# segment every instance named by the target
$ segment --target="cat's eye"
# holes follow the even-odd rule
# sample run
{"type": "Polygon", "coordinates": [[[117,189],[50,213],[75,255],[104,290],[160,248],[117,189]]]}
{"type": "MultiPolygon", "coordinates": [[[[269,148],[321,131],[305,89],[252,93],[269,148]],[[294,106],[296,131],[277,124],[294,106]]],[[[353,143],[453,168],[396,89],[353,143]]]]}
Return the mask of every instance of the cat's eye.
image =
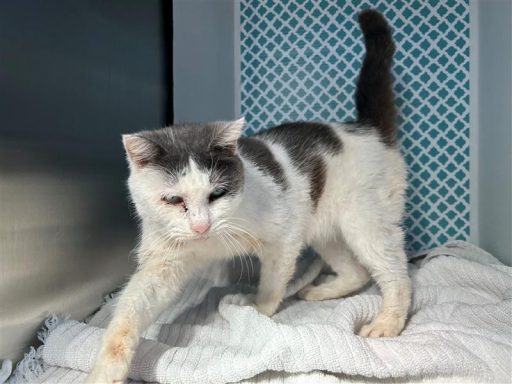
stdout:
{"type": "Polygon", "coordinates": [[[209,197],[209,201],[211,202],[221,197],[227,193],[227,191],[223,188],[217,187],[219,188],[215,188],[211,193],[209,197]]]}
{"type": "Polygon", "coordinates": [[[169,204],[175,205],[183,203],[183,198],[179,196],[173,196],[169,197],[166,196],[162,197],[162,200],[169,204]]]}

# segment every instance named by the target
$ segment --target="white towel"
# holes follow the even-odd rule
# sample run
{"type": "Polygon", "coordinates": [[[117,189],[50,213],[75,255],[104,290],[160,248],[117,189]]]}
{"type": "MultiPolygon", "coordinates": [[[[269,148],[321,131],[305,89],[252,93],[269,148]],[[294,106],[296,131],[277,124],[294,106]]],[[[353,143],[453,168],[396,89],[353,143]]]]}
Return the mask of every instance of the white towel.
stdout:
{"type": "MultiPolygon", "coordinates": [[[[341,299],[318,302],[304,302],[291,295],[272,319],[260,314],[247,304],[250,298],[247,287],[227,286],[227,274],[221,265],[207,269],[191,282],[181,298],[171,305],[144,334],[130,370],[130,377],[136,380],[164,383],[229,383],[264,376],[266,371],[279,371],[284,375],[317,371],[322,371],[354,377],[361,381],[371,378],[421,382],[426,378],[455,377],[470,381],[511,382],[512,330],[512,268],[503,265],[493,257],[475,246],[458,241],[431,251],[418,269],[412,271],[414,294],[409,320],[401,336],[394,338],[371,339],[358,337],[354,332],[377,314],[381,299],[375,287],[369,287],[364,293],[341,299]]],[[[87,324],[68,320],[49,333],[42,357],[50,367],[38,380],[42,383],[80,382],[87,375],[77,372],[90,370],[102,334],[110,318],[114,301],[103,307],[87,324]]],[[[318,272],[316,266],[290,289],[295,290],[318,272]]]]}

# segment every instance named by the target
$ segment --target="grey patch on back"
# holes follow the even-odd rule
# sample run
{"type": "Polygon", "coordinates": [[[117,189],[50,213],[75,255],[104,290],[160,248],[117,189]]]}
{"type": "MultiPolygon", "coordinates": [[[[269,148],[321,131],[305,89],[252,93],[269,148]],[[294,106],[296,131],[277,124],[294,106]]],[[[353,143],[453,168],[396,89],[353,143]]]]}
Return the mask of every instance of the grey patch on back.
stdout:
{"type": "Polygon", "coordinates": [[[282,190],[286,190],[288,186],[287,185],[285,174],[281,165],[275,158],[272,152],[268,147],[266,143],[256,138],[240,138],[238,141],[240,152],[243,158],[247,159],[249,161],[264,174],[270,176],[278,186],[280,186],[282,190]]]}
{"type": "Polygon", "coordinates": [[[311,187],[310,194],[314,207],[316,208],[319,200],[323,193],[324,188],[326,180],[326,166],[324,161],[321,156],[315,156],[312,159],[309,175],[310,173],[310,181],[311,187]]]}
{"type": "Polygon", "coordinates": [[[297,122],[295,123],[286,123],[271,129],[259,133],[256,137],[260,137],[265,140],[282,145],[288,153],[295,167],[309,178],[310,184],[310,197],[314,207],[316,208],[324,189],[326,178],[326,168],[322,155],[337,155],[343,150],[343,144],[332,128],[327,124],[312,122],[297,122]]]}

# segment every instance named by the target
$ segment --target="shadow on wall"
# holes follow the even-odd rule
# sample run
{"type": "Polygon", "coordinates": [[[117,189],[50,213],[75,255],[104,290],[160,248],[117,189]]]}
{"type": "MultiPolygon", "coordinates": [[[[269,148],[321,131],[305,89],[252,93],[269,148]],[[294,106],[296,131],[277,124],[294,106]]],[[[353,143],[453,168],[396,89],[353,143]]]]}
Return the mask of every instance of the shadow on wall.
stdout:
{"type": "Polygon", "coordinates": [[[103,295],[124,281],[131,269],[130,252],[136,241],[135,221],[131,217],[125,184],[127,173],[120,134],[163,126],[166,111],[164,106],[166,94],[163,60],[162,5],[161,1],[87,0],[81,2],[20,0],[0,3],[0,48],[2,64],[0,70],[0,239],[0,358],[19,358],[26,346],[32,342],[35,332],[48,313],[69,313],[74,318],[83,318],[100,305],[103,295]]]}
{"type": "Polygon", "coordinates": [[[135,232],[129,223],[128,204],[123,197],[123,185],[119,178],[113,178],[108,169],[88,170],[64,169],[58,164],[49,164],[40,158],[34,158],[34,150],[15,149],[3,142],[0,146],[0,262],[2,273],[0,285],[0,335],[2,357],[15,357],[30,342],[35,330],[49,313],[69,313],[75,318],[83,318],[99,305],[104,294],[121,283],[130,271],[130,250],[135,238],[135,232]],[[14,163],[20,158],[32,165],[14,163]]]}

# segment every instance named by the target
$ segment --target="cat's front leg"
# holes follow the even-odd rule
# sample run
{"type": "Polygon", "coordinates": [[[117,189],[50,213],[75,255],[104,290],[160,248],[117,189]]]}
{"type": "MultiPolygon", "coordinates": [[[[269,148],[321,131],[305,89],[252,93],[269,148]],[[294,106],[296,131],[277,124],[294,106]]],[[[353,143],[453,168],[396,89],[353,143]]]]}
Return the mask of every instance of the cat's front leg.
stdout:
{"type": "Polygon", "coordinates": [[[188,276],[190,271],[180,262],[156,262],[142,266],[132,277],[119,298],[113,317],[104,335],[93,369],[87,379],[86,383],[120,383],[128,376],[130,364],[139,342],[140,335],[145,329],[161,312],[176,294],[188,276]]]}
{"type": "Polygon", "coordinates": [[[296,260],[301,250],[301,246],[271,246],[266,248],[258,255],[261,261],[261,265],[260,280],[254,306],[258,311],[268,316],[272,316],[277,310],[285,294],[287,285],[293,275],[295,270],[296,260]]]}

